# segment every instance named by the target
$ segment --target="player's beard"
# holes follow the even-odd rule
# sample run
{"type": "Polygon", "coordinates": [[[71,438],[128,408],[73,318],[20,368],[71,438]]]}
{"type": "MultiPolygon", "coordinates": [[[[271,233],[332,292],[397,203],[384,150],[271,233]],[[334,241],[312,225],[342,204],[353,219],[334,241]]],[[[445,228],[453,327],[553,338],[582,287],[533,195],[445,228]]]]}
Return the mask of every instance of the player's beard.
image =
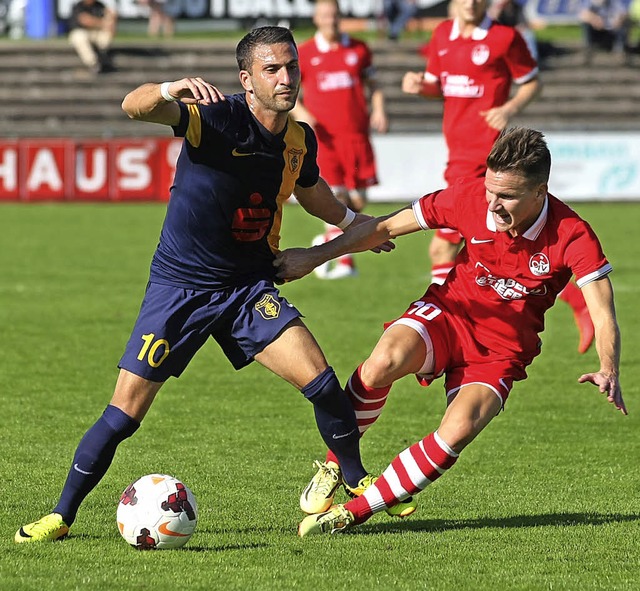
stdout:
{"type": "Polygon", "coordinates": [[[264,108],[277,113],[284,112],[288,112],[292,110],[296,103],[299,87],[295,88],[280,87],[275,89],[274,93],[272,94],[263,93],[254,88],[254,92],[255,98],[261,103],[264,108]],[[289,90],[289,95],[279,94],[289,90]]]}

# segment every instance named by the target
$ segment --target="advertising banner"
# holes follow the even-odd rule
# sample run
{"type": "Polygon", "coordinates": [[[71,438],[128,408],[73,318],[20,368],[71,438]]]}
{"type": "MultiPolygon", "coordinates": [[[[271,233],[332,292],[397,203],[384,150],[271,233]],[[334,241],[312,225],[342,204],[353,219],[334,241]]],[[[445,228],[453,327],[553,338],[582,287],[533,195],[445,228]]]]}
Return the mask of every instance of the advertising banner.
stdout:
{"type": "MultiPolygon", "coordinates": [[[[132,138],[81,140],[47,138],[0,141],[0,201],[167,201],[183,140],[172,138],[132,138]]],[[[640,133],[548,133],[547,138],[552,155],[552,167],[549,188],[551,193],[565,201],[640,200],[640,133]]],[[[443,175],[447,160],[447,150],[441,134],[391,134],[374,136],[373,141],[380,184],[369,189],[370,201],[395,201],[407,203],[425,194],[446,187],[443,175]]]]}

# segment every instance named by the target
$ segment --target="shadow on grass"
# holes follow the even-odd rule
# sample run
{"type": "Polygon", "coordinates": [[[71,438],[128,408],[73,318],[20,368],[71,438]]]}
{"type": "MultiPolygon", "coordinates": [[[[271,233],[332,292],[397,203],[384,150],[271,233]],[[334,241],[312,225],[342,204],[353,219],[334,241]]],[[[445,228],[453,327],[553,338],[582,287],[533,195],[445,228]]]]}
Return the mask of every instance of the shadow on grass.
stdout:
{"type": "Polygon", "coordinates": [[[524,515],[500,518],[487,518],[452,520],[409,520],[401,522],[382,523],[369,526],[365,525],[350,531],[366,534],[416,532],[439,532],[468,529],[504,528],[560,527],[595,526],[613,523],[620,523],[640,521],[640,514],[622,514],[614,513],[610,514],[592,513],[552,513],[536,515],[524,515]]]}
{"type": "Polygon", "coordinates": [[[192,546],[188,545],[178,550],[180,551],[187,552],[216,552],[239,551],[268,548],[270,544],[262,543],[249,543],[247,544],[228,544],[208,546],[192,546]]]}

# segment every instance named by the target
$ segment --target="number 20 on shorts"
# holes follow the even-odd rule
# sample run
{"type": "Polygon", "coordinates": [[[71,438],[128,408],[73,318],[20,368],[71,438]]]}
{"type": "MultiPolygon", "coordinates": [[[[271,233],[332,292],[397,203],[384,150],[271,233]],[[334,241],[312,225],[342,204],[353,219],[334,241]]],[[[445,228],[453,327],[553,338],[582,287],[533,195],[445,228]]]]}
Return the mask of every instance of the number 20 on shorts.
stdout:
{"type": "Polygon", "coordinates": [[[169,354],[170,350],[169,343],[164,339],[159,339],[155,340],[155,334],[151,333],[149,334],[142,335],[143,344],[137,358],[138,360],[142,361],[146,354],[148,364],[155,368],[159,367],[169,354]],[[158,353],[162,349],[164,350],[160,357],[156,360],[158,353]]]}

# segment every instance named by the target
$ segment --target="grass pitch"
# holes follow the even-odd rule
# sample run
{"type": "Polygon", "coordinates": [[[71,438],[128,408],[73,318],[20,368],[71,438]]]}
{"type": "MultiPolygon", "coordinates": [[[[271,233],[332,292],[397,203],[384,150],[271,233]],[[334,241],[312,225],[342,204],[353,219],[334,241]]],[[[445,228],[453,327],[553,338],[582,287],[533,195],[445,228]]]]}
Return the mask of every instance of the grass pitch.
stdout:
{"type": "MultiPolygon", "coordinates": [[[[452,471],[420,495],[419,512],[402,523],[381,514],[345,535],[297,539],[298,495],[313,473],[312,460],[323,456],[323,445],[314,425],[312,407],[292,388],[257,365],[235,373],[212,341],[198,355],[183,376],[165,385],[139,432],[119,448],[112,468],[81,509],[70,538],[62,543],[16,546],[12,540],[17,527],[52,510],[79,439],[108,403],[117,372],[116,365],[136,316],[164,212],[163,205],[6,205],[0,206],[0,328],[0,431],[3,437],[0,458],[0,590],[120,589],[320,590],[389,589],[406,590],[636,590],[640,588],[639,426],[638,292],[640,207],[636,204],[582,204],[575,206],[597,230],[615,270],[612,276],[623,337],[622,383],[630,416],[624,418],[589,385],[577,385],[578,375],[599,368],[595,351],[577,355],[577,334],[569,308],[561,302],[548,313],[543,352],[530,369],[530,379],[515,386],[505,411],[463,454],[452,471]],[[150,472],[166,472],[185,480],[198,498],[201,518],[195,535],[182,551],[136,552],[120,538],[114,521],[119,493],[137,477],[150,472]]],[[[392,255],[358,254],[359,279],[323,283],[312,276],[283,287],[283,292],[299,307],[342,381],[375,345],[383,322],[400,314],[427,287],[427,235],[402,237],[392,255]]],[[[436,428],[445,405],[441,381],[426,390],[407,377],[395,385],[385,413],[362,441],[363,457],[370,470],[381,471],[398,452],[436,428]]],[[[293,205],[285,211],[284,246],[305,245],[322,227],[293,205]]],[[[394,205],[374,205],[370,213],[390,212],[394,205]]]]}

